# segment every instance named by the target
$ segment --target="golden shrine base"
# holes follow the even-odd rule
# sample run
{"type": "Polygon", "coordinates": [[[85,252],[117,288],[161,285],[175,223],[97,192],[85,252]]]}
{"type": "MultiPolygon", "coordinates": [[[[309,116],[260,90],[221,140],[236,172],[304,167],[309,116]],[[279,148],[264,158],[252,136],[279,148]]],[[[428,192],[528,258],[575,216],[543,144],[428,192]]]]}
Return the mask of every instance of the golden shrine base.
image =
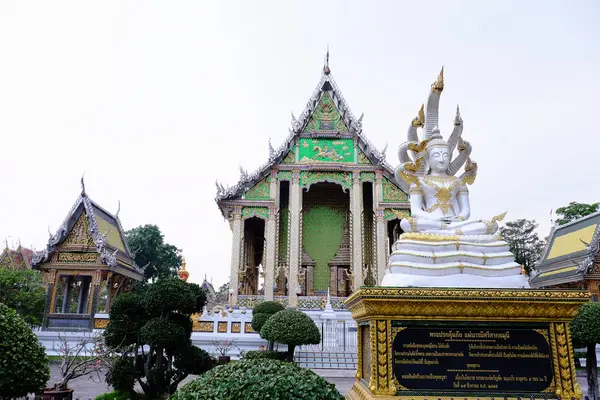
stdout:
{"type": "MultiPolygon", "coordinates": [[[[582,395],[576,379],[573,350],[570,337],[569,324],[581,305],[591,299],[588,292],[571,290],[460,289],[375,287],[362,288],[347,299],[346,304],[358,326],[358,363],[355,383],[346,397],[357,400],[380,399],[462,399],[466,398],[495,399],[580,399],[582,395]],[[505,348],[511,335],[516,344],[508,348],[516,366],[528,363],[541,363],[548,374],[542,377],[536,367],[514,372],[518,383],[513,382],[513,373],[502,375],[502,368],[494,371],[502,383],[494,385],[481,384],[482,389],[470,390],[441,388],[434,380],[429,388],[421,387],[406,388],[394,375],[394,359],[399,356],[400,364],[414,364],[410,359],[421,355],[394,350],[394,340],[397,335],[413,335],[399,337],[396,346],[408,347],[402,343],[423,340],[431,340],[441,346],[467,346],[472,357],[471,346],[485,346],[505,348]],[[521,344],[525,335],[542,345],[532,353],[519,352],[527,343],[521,344]],[[519,392],[521,387],[530,388],[536,386],[535,390],[519,392]],[[473,340],[472,332],[480,336],[473,340]],[[439,340],[440,335],[452,335],[439,340]],[[463,344],[445,342],[469,342],[463,344]]],[[[475,373],[479,371],[455,369],[455,380],[446,382],[456,388],[467,387],[465,381],[459,379],[457,374],[475,373]]],[[[490,355],[489,363],[507,367],[504,357],[490,355]]],[[[414,379],[431,379],[412,373],[401,378],[414,379]]],[[[444,381],[451,375],[435,375],[439,381],[444,381]]],[[[450,362],[460,363],[464,357],[455,356],[450,362]]],[[[442,360],[435,368],[439,371],[447,361],[442,360]]],[[[438,352],[430,357],[438,357],[438,352]]]]}

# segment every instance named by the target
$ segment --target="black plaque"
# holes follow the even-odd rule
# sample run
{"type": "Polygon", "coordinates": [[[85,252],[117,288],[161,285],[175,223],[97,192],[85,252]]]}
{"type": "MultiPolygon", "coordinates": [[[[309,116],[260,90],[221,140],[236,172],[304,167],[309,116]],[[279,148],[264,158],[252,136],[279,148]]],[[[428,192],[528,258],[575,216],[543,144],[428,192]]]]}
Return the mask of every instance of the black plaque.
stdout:
{"type": "Polygon", "coordinates": [[[553,375],[550,348],[548,341],[548,328],[504,326],[430,326],[397,327],[398,332],[393,343],[394,360],[393,372],[402,389],[415,390],[435,390],[449,392],[492,392],[515,393],[541,393],[551,385],[553,375]]]}

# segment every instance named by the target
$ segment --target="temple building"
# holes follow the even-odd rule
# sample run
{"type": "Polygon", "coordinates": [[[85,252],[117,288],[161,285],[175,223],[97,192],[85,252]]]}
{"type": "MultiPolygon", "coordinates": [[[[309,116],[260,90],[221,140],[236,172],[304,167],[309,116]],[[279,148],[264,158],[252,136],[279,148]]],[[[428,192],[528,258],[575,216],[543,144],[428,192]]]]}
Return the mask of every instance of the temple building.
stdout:
{"type": "Polygon", "coordinates": [[[401,234],[400,220],[409,215],[408,195],[396,185],[392,167],[385,162],[385,150],[377,150],[362,132],[362,117],[356,118],[347,104],[330,71],[327,56],[320,80],[299,119],[293,115],[289,135],[277,150],[269,144],[269,157],[266,163],[250,175],[242,169],[240,181],[234,186],[225,188],[218,182],[216,201],[222,214],[229,222],[232,233],[232,245],[230,279],[230,305],[252,307],[255,301],[276,299],[287,305],[304,309],[325,307],[322,299],[330,289],[333,303],[341,307],[342,300],[360,286],[377,284],[383,278],[391,246],[401,234]]]}
{"type": "Polygon", "coordinates": [[[132,284],[143,279],[143,271],[135,265],[132,253],[127,244],[124,232],[117,214],[113,215],[87,197],[82,179],[82,192],[56,233],[50,237],[45,249],[33,255],[32,268],[42,271],[42,280],[47,289],[46,302],[43,324],[43,329],[64,330],[103,328],[108,321],[106,315],[115,296],[132,289],[132,284]],[[95,318],[98,314],[104,315],[104,319],[95,318]]]}
{"type": "Polygon", "coordinates": [[[566,224],[553,227],[550,233],[546,247],[541,259],[530,281],[532,288],[571,288],[586,289],[597,297],[599,292],[600,280],[600,259],[599,255],[600,241],[600,212],[596,212],[566,224]]]}
{"type": "Polygon", "coordinates": [[[22,247],[20,243],[16,250],[10,249],[9,248],[7,243],[4,250],[0,255],[0,268],[11,269],[27,269],[31,268],[32,257],[33,255],[33,250],[23,247],[22,247]]]}

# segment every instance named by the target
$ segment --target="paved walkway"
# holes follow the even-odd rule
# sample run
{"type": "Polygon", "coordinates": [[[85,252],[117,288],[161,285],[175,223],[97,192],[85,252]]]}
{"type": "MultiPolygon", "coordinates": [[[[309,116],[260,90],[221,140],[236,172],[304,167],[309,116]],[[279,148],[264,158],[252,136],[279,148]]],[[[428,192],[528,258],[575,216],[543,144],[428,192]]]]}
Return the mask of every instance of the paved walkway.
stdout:
{"type": "MultiPolygon", "coordinates": [[[[94,399],[96,397],[111,390],[101,377],[96,376],[79,378],[71,381],[69,385],[74,389],[74,398],[82,400],[94,399]]],[[[335,384],[339,392],[344,395],[349,391],[355,380],[354,375],[356,371],[346,370],[315,369],[314,371],[331,383],[335,384]]],[[[584,372],[578,372],[578,382],[585,397],[587,390],[587,384],[584,372]]],[[[51,378],[50,383],[58,379],[60,375],[60,372],[57,365],[51,365],[51,378]]],[[[194,379],[196,376],[188,376],[182,383],[180,387],[187,382],[194,379]]]]}

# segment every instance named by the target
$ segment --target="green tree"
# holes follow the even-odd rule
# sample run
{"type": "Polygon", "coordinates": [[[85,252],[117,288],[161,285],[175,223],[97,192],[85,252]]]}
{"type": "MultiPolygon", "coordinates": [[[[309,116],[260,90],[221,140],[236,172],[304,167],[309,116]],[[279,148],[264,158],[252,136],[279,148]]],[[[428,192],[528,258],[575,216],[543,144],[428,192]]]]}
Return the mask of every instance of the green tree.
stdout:
{"type": "MultiPolygon", "coordinates": [[[[251,323],[252,329],[256,332],[260,332],[262,328],[266,322],[271,316],[280,311],[284,310],[283,305],[277,302],[273,301],[266,301],[259,304],[253,309],[252,314],[252,319],[251,323]]],[[[270,339],[268,345],[268,350],[272,352],[274,342],[270,339]]]]}
{"type": "Polygon", "coordinates": [[[516,262],[524,267],[528,276],[538,261],[544,251],[545,241],[541,240],[536,232],[538,225],[534,220],[520,219],[515,221],[510,221],[500,228],[500,232],[504,240],[510,244],[510,251],[514,254],[516,262]]]}
{"type": "Polygon", "coordinates": [[[23,318],[18,315],[15,311],[0,302],[0,397],[12,398],[25,396],[29,393],[38,391],[42,389],[50,377],[50,371],[44,347],[39,344],[37,337],[23,318]]]}
{"type": "Polygon", "coordinates": [[[596,302],[589,302],[580,307],[579,313],[571,323],[571,336],[574,347],[587,347],[586,364],[586,368],[588,387],[588,398],[591,400],[598,400],[600,397],[598,384],[597,369],[596,344],[600,343],[600,303],[596,302]]]}
{"type": "Polygon", "coordinates": [[[570,202],[567,206],[561,207],[556,209],[556,214],[561,217],[556,219],[556,223],[559,225],[563,225],[567,223],[583,217],[590,214],[595,212],[599,210],[600,203],[594,203],[590,204],[574,202],[570,202]]]}
{"type": "MultiPolygon", "coordinates": [[[[124,359],[134,363],[135,378],[148,398],[162,398],[175,392],[179,383],[190,374],[200,374],[211,368],[215,364],[206,351],[194,347],[191,343],[192,324],[191,315],[201,311],[206,299],[204,291],[196,284],[184,282],[176,278],[165,278],[148,285],[139,293],[128,293],[118,296],[111,307],[109,323],[105,331],[105,339],[108,346],[119,351],[124,359]]],[[[128,382],[127,376],[118,375],[130,373],[131,369],[119,363],[119,371],[109,371],[111,381],[128,382]]]]}
{"type": "Polygon", "coordinates": [[[216,293],[216,305],[224,305],[228,304],[229,298],[229,294],[230,284],[231,283],[227,282],[225,284],[221,285],[216,293]]]}
{"type": "Polygon", "coordinates": [[[0,268],[0,302],[11,308],[15,309],[17,313],[22,316],[29,325],[40,325],[45,307],[45,291],[42,285],[40,272],[28,269],[17,270],[0,268]]]}
{"type": "Polygon", "coordinates": [[[288,345],[288,361],[293,361],[295,347],[300,345],[309,344],[319,344],[321,340],[321,336],[317,327],[311,318],[303,312],[291,309],[287,309],[278,312],[271,316],[264,324],[260,332],[260,337],[264,339],[288,345]]]}
{"type": "Polygon", "coordinates": [[[126,239],[128,244],[134,255],[136,264],[141,267],[145,267],[144,274],[146,280],[152,281],[169,277],[176,277],[178,268],[180,267],[182,261],[181,250],[174,246],[164,242],[164,237],[157,225],[143,225],[135,228],[126,232],[126,239]]]}

